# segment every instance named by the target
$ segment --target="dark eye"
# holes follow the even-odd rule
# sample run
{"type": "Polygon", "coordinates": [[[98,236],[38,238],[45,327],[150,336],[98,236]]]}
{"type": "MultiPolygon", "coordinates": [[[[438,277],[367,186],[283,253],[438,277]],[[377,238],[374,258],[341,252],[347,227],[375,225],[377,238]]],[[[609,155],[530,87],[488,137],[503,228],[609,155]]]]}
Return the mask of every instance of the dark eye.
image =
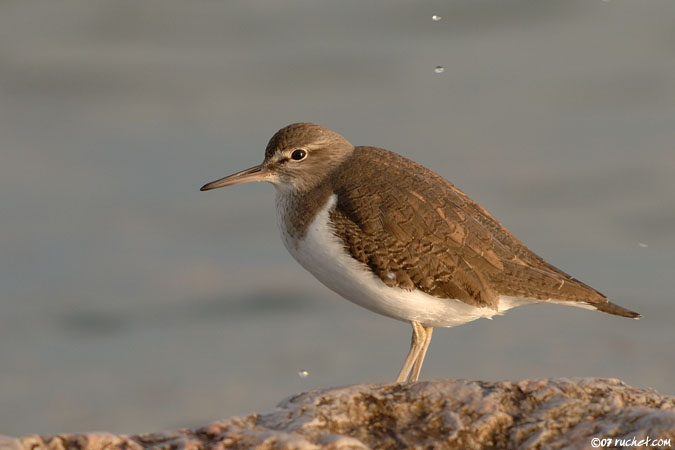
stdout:
{"type": "Polygon", "coordinates": [[[307,156],[307,152],[305,150],[301,149],[297,149],[292,152],[291,157],[293,160],[298,161],[302,160],[307,156]]]}

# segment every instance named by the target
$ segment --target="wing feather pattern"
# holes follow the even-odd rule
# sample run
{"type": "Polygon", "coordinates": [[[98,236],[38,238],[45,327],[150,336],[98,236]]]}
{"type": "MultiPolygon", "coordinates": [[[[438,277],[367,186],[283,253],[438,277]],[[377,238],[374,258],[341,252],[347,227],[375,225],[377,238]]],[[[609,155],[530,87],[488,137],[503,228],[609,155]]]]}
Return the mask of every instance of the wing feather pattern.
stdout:
{"type": "Polygon", "coordinates": [[[409,290],[418,289],[436,297],[458,299],[473,306],[497,309],[500,295],[527,298],[589,303],[606,312],[632,317],[633,312],[623,309],[619,313],[604,295],[551,265],[535,254],[509,232],[483,208],[446,180],[428,169],[387,150],[370,147],[356,147],[353,157],[334,173],[332,180],[337,196],[337,204],[331,215],[336,235],[341,238],[347,251],[356,259],[369,267],[387,285],[409,290]],[[360,178],[369,182],[354,183],[353,171],[359,172],[360,178]]]}

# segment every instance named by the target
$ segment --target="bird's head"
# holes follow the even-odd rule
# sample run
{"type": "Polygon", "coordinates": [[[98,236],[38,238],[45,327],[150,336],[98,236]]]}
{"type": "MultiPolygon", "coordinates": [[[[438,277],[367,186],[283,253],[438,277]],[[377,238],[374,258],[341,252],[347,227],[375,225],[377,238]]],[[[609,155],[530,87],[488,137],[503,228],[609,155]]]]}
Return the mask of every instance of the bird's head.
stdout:
{"type": "Polygon", "coordinates": [[[265,151],[265,157],[263,163],[204,185],[200,190],[204,191],[232,185],[256,181],[266,181],[272,183],[279,191],[301,192],[310,189],[316,185],[352,153],[354,148],[344,137],[328,129],[312,123],[296,123],[280,129],[270,140],[265,151]]]}

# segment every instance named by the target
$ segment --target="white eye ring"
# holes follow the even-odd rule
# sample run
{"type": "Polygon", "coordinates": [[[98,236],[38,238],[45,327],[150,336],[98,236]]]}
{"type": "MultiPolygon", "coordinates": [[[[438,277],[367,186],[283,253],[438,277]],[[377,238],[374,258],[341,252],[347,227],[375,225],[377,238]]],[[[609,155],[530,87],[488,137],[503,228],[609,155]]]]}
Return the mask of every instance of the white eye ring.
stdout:
{"type": "Polygon", "coordinates": [[[291,159],[295,161],[300,161],[306,158],[307,156],[307,152],[303,149],[297,149],[293,151],[291,155],[291,159]]]}

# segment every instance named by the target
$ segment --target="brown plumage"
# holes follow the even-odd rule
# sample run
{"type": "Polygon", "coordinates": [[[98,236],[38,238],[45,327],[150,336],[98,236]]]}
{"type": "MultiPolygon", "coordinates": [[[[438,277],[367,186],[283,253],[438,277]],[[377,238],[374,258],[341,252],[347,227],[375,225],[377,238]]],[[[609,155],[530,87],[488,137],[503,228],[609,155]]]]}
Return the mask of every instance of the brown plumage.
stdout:
{"type": "Polygon", "coordinates": [[[605,312],[628,317],[639,317],[636,313],[613,304],[601,293],[548,263],[525,246],[483,208],[449,182],[423,166],[387,150],[371,147],[356,147],[352,155],[338,168],[327,182],[336,188],[338,203],[331,217],[335,224],[335,232],[344,242],[346,248],[354,258],[367,265],[388,285],[406,289],[419,289],[436,297],[457,299],[472,305],[497,309],[499,295],[546,300],[550,299],[574,302],[586,302],[605,312]],[[359,178],[348,176],[354,171],[359,171],[359,178]]]}
{"type": "Polygon", "coordinates": [[[337,133],[312,123],[297,123],[279,130],[269,141],[262,164],[205,185],[204,190],[253,181],[270,181],[277,189],[278,217],[285,245],[297,260],[325,284],[348,299],[379,313],[410,322],[413,328],[412,346],[396,381],[414,381],[418,379],[434,326],[451,326],[495,314],[502,308],[514,307],[513,299],[527,303],[552,301],[593,307],[601,312],[638,319],[639,314],[612,303],[601,293],[548,263],[530,250],[483,208],[445,179],[420,165],[390,151],[373,147],[355,147],[337,133]]]}
{"type": "Polygon", "coordinates": [[[332,192],[337,193],[337,205],[330,215],[335,231],[352,257],[366,265],[387,285],[408,290],[417,289],[440,298],[457,299],[474,306],[498,309],[499,295],[545,300],[554,300],[589,303],[602,312],[635,318],[640,315],[612,303],[601,293],[550,264],[530,250],[482,207],[448,181],[423,166],[385,149],[364,146],[352,147],[337,134],[322,135],[319,129],[303,135],[306,124],[296,124],[280,131],[272,139],[266,150],[266,161],[274,166],[273,157],[279,149],[299,147],[301,142],[316,142],[320,137],[328,140],[329,148],[316,148],[312,154],[315,165],[329,157],[338,160],[332,172],[293,196],[293,204],[288,206],[289,229],[296,230],[299,239],[332,192]],[[343,151],[329,152],[338,145],[343,151]]]}

